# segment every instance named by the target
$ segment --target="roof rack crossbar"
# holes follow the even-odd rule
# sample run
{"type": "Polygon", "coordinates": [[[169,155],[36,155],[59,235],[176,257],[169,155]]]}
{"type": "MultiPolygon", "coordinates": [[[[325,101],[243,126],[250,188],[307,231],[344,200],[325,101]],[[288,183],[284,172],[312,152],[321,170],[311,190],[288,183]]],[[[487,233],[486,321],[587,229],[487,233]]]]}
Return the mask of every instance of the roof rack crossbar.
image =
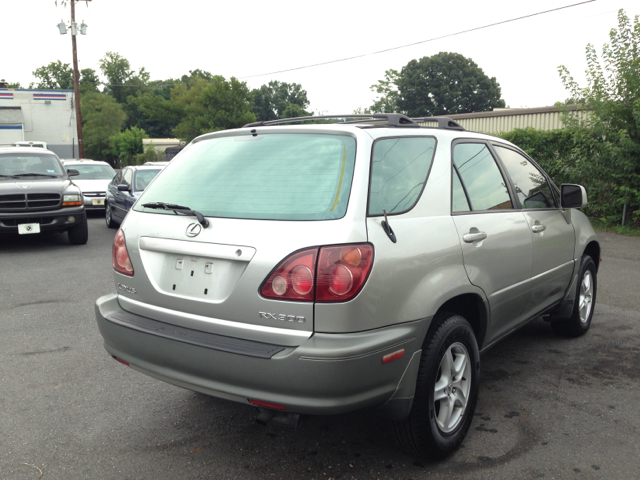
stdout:
{"type": "Polygon", "coordinates": [[[243,128],[261,126],[267,126],[292,123],[303,121],[326,119],[336,119],[357,118],[363,120],[358,120],[338,123],[365,123],[368,121],[387,121],[389,126],[414,125],[418,126],[415,121],[405,115],[392,113],[386,113],[382,114],[358,114],[311,116],[290,118],[256,122],[244,125],[243,128]]]}
{"type": "Polygon", "coordinates": [[[438,128],[458,130],[464,131],[465,129],[459,124],[450,118],[446,117],[435,116],[433,117],[413,117],[412,120],[417,123],[425,123],[434,122],[438,124],[438,128]]]}

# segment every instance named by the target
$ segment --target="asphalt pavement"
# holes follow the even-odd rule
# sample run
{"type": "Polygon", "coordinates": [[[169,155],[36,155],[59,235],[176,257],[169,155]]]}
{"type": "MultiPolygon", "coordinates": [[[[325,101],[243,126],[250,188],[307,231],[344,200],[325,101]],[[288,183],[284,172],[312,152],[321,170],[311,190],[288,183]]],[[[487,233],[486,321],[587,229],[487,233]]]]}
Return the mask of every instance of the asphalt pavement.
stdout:
{"type": "Polygon", "coordinates": [[[107,229],[101,216],[89,219],[90,237],[87,246],[70,246],[65,235],[0,237],[0,479],[411,479],[640,479],[640,298],[640,239],[602,233],[603,260],[599,275],[598,298],[592,328],[585,337],[569,340],[556,336],[540,318],[483,354],[480,397],[472,427],[461,449],[445,460],[433,463],[407,455],[395,444],[387,421],[365,414],[306,418],[297,430],[275,425],[261,426],[255,422],[255,411],[250,407],[190,392],[149,378],[113,360],[105,351],[94,318],[94,302],[98,296],[115,291],[111,271],[111,244],[115,231],[107,229]]]}

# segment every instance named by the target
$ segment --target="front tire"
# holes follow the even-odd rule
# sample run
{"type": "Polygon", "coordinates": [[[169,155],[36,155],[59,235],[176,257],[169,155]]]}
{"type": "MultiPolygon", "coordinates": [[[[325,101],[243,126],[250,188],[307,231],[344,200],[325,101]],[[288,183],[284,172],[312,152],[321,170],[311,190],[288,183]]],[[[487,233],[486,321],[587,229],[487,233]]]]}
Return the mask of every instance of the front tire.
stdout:
{"type": "Polygon", "coordinates": [[[68,230],[68,235],[69,243],[73,245],[83,245],[87,243],[88,239],[88,225],[86,215],[79,224],[73,227],[68,230]]]}
{"type": "Polygon", "coordinates": [[[451,314],[440,314],[434,320],[434,325],[425,339],[418,374],[415,395],[411,411],[406,420],[394,422],[394,432],[399,443],[404,449],[415,455],[436,459],[445,457],[457,449],[466,435],[471,424],[478,396],[480,358],[474,331],[466,319],[459,315],[451,314]]]}
{"type": "Polygon", "coordinates": [[[576,296],[571,316],[569,319],[552,321],[551,325],[554,331],[562,336],[573,337],[578,337],[585,334],[589,330],[593,316],[596,301],[597,285],[597,272],[595,264],[591,256],[583,255],[578,275],[578,282],[576,296]]]}

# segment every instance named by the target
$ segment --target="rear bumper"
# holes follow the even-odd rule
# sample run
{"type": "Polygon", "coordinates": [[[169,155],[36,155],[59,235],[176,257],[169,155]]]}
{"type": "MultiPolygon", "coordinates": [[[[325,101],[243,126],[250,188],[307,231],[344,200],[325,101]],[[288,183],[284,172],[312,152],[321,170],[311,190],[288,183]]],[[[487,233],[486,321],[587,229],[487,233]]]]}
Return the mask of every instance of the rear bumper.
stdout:
{"type": "Polygon", "coordinates": [[[106,198],[104,194],[103,194],[99,196],[83,196],[83,200],[84,206],[86,210],[105,210],[105,200],[106,198]],[[94,200],[101,202],[101,204],[95,205],[94,200]]]}
{"type": "Polygon", "coordinates": [[[251,399],[283,406],[290,412],[305,414],[337,414],[369,407],[380,407],[393,398],[410,401],[415,384],[416,359],[431,319],[424,319],[376,330],[347,334],[315,334],[298,347],[285,347],[215,335],[184,329],[126,312],[119,305],[116,293],[99,298],[96,304],[96,318],[107,352],[129,363],[132,368],[169,383],[222,398],[247,404],[251,399]],[[382,364],[382,356],[405,349],[404,357],[386,364],[382,364]]]}
{"type": "Polygon", "coordinates": [[[0,216],[0,233],[5,234],[18,234],[18,224],[39,223],[41,232],[66,230],[80,223],[86,216],[84,206],[79,207],[71,207],[50,211],[23,212],[15,213],[2,213],[0,216]],[[73,217],[73,221],[70,221],[70,217],[73,217]]]}

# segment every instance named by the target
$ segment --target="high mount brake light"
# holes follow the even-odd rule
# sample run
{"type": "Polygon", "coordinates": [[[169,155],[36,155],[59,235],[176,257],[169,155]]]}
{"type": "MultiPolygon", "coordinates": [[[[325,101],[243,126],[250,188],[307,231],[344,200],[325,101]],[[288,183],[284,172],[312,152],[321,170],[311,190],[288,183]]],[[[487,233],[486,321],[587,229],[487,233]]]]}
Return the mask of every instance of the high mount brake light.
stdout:
{"type": "Polygon", "coordinates": [[[112,267],[119,273],[129,276],[134,276],[134,270],[130,260],[126,246],[124,234],[120,228],[114,238],[112,249],[112,267]]]}
{"type": "Polygon", "coordinates": [[[273,271],[262,285],[259,294],[268,299],[310,302],[343,302],[354,298],[359,292],[368,278],[373,262],[373,246],[369,244],[331,246],[307,249],[297,252],[284,259],[273,271]]]}

